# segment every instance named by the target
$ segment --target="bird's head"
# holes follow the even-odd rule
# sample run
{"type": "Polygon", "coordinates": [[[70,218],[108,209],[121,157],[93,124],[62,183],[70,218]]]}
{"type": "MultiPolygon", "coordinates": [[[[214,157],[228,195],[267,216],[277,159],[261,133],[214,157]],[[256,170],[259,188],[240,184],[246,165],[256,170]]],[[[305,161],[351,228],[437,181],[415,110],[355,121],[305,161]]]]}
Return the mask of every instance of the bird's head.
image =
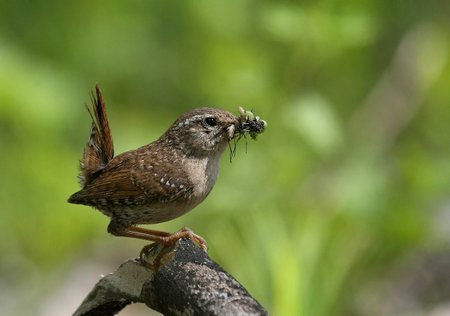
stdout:
{"type": "Polygon", "coordinates": [[[197,108],[186,113],[179,117],[166,132],[162,137],[172,146],[181,149],[187,156],[196,156],[200,157],[211,156],[222,153],[227,146],[229,141],[233,139],[236,135],[235,131],[239,123],[238,117],[227,111],[214,108],[197,108]]]}

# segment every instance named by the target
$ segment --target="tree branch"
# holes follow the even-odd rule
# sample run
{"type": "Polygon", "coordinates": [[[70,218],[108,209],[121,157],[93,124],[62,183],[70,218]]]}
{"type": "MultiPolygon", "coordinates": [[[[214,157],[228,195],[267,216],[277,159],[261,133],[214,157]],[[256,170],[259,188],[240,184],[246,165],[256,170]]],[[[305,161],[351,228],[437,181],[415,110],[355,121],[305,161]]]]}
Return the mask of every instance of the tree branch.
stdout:
{"type": "Polygon", "coordinates": [[[153,249],[149,255],[149,263],[160,255],[162,265],[155,271],[149,268],[138,259],[132,259],[125,262],[113,273],[104,277],[98,282],[73,315],[78,316],[114,315],[130,303],[137,302],[145,303],[149,307],[166,315],[268,315],[267,311],[253,298],[244,287],[225,271],[204,252],[189,239],[181,239],[176,244],[173,251],[167,252],[165,248],[159,245],[153,249]]]}

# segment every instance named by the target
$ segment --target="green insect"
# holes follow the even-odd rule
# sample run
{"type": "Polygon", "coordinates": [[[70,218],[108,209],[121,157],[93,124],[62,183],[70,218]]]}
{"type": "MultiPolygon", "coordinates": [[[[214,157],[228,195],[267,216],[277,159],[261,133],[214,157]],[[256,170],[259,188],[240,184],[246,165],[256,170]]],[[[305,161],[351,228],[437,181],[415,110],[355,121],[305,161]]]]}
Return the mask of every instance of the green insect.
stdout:
{"type": "Polygon", "coordinates": [[[259,116],[255,116],[255,114],[251,111],[246,110],[239,106],[240,117],[239,115],[239,121],[238,132],[242,134],[245,138],[245,134],[248,133],[252,139],[256,139],[257,135],[262,133],[266,129],[268,125],[265,120],[261,120],[259,116]]]}
{"type": "MultiPolygon", "coordinates": [[[[239,141],[242,137],[245,139],[247,134],[253,139],[255,140],[257,136],[262,133],[266,129],[268,125],[266,121],[259,118],[259,116],[255,116],[253,111],[246,110],[239,106],[239,112],[240,114],[238,118],[239,123],[236,127],[236,132],[239,136],[234,139],[234,147],[229,143],[230,151],[230,162],[231,162],[236,153],[236,146],[239,141]]],[[[246,152],[247,150],[247,141],[246,143],[246,152]]]]}

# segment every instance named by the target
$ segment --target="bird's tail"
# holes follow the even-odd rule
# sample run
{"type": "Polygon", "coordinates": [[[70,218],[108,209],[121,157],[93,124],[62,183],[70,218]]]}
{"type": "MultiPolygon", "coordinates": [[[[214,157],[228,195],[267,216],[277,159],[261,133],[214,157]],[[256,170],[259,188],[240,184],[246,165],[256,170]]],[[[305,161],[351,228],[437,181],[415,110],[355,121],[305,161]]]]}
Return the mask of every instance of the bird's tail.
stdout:
{"type": "Polygon", "coordinates": [[[99,86],[96,83],[95,92],[91,92],[92,106],[93,113],[86,104],[86,107],[92,119],[92,125],[89,140],[85,147],[83,157],[80,163],[80,185],[83,187],[90,183],[108,163],[114,157],[114,150],[113,141],[106,111],[106,106],[99,86]]]}

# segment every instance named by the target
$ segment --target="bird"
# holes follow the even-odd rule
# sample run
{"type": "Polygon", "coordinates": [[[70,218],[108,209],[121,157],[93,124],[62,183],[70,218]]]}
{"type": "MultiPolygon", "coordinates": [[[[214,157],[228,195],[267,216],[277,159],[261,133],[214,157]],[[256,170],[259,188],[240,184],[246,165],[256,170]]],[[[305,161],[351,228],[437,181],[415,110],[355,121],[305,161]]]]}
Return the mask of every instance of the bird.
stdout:
{"type": "Polygon", "coordinates": [[[137,225],[162,223],[179,217],[196,207],[208,196],[215,184],[218,176],[221,157],[231,141],[249,131],[248,116],[244,120],[225,110],[205,107],[193,109],[177,118],[171,126],[157,140],[138,148],[114,156],[114,148],[112,135],[108,120],[105,101],[100,87],[96,83],[95,92],[91,92],[92,104],[92,111],[86,106],[92,119],[90,135],[80,162],[80,173],[79,177],[81,189],[68,198],[69,203],[91,206],[111,218],[106,231],[113,235],[140,239],[171,246],[179,239],[185,237],[191,238],[206,251],[208,246],[204,239],[186,227],[174,233],[165,232],[142,227],[137,225]]]}

